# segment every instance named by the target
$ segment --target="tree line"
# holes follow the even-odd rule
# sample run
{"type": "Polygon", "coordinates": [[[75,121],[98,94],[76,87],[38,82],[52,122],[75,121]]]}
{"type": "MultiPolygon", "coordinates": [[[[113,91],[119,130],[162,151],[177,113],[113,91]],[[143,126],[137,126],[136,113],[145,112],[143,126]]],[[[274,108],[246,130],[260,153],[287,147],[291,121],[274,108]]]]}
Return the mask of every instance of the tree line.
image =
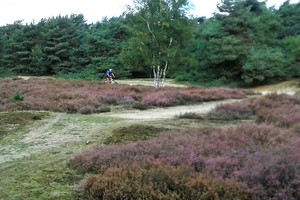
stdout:
{"type": "Polygon", "coordinates": [[[180,81],[186,81],[197,84],[208,85],[219,85],[246,86],[264,84],[276,81],[300,77],[300,3],[292,4],[288,1],[284,2],[277,10],[273,7],[267,8],[266,4],[257,0],[223,0],[217,7],[219,11],[210,18],[200,17],[192,17],[187,15],[189,0],[135,0],[134,5],[121,16],[110,18],[105,18],[97,23],[87,24],[82,14],[74,14],[43,19],[37,23],[24,24],[20,21],[0,27],[0,76],[18,75],[51,76],[57,76],[92,80],[102,78],[103,74],[107,68],[113,68],[119,78],[151,77],[156,79],[158,87],[165,77],[170,77],[180,81]]]}

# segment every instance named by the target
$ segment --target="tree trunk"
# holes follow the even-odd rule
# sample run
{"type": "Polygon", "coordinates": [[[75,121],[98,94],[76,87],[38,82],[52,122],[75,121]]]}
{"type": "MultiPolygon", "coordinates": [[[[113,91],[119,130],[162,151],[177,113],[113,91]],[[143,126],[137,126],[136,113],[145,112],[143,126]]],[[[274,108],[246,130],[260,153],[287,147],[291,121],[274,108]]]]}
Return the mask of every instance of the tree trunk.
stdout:
{"type": "Polygon", "coordinates": [[[166,71],[168,66],[168,62],[166,62],[164,68],[162,69],[160,65],[154,66],[153,67],[154,83],[154,87],[156,88],[163,87],[164,85],[165,78],[166,74],[166,71]]]}

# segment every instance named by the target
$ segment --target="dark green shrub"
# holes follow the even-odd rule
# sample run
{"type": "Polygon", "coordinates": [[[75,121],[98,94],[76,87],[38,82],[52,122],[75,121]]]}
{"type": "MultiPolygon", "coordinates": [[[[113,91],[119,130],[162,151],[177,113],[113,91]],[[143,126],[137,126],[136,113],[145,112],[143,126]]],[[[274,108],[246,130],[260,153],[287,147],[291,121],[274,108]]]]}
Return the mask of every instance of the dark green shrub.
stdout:
{"type": "Polygon", "coordinates": [[[23,101],[24,100],[24,96],[20,94],[17,92],[13,97],[13,101],[16,102],[23,101]]]}
{"type": "Polygon", "coordinates": [[[186,112],[188,113],[181,114],[178,116],[179,118],[192,119],[201,119],[201,120],[205,118],[201,115],[193,112],[186,112]]]}
{"type": "Polygon", "coordinates": [[[146,110],[150,108],[150,107],[151,106],[140,103],[136,103],[132,105],[132,108],[140,110],[146,110]]]}

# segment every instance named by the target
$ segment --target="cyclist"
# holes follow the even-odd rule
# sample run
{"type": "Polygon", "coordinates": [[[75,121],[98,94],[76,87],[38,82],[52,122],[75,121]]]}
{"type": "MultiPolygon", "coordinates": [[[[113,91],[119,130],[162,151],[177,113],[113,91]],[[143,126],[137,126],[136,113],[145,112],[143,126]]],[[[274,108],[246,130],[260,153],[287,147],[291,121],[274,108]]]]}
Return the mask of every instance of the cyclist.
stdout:
{"type": "Polygon", "coordinates": [[[112,69],[108,69],[105,74],[106,82],[107,83],[112,83],[114,77],[115,77],[112,71],[112,69]]]}

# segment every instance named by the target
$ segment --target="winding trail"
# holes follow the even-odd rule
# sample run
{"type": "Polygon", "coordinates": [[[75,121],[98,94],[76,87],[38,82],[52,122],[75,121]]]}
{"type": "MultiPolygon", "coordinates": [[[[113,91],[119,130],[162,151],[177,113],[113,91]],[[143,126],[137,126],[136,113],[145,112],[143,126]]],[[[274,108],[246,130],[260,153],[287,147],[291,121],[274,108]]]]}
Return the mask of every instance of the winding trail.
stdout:
{"type": "Polygon", "coordinates": [[[201,104],[191,105],[177,106],[165,108],[158,108],[141,111],[137,110],[123,111],[125,112],[115,113],[111,113],[107,114],[108,116],[126,119],[143,120],[149,120],[168,119],[173,118],[177,116],[179,116],[185,113],[190,113],[205,114],[212,110],[217,106],[222,104],[231,103],[243,100],[244,99],[230,99],[228,100],[223,100],[219,101],[207,102],[201,104]]]}

